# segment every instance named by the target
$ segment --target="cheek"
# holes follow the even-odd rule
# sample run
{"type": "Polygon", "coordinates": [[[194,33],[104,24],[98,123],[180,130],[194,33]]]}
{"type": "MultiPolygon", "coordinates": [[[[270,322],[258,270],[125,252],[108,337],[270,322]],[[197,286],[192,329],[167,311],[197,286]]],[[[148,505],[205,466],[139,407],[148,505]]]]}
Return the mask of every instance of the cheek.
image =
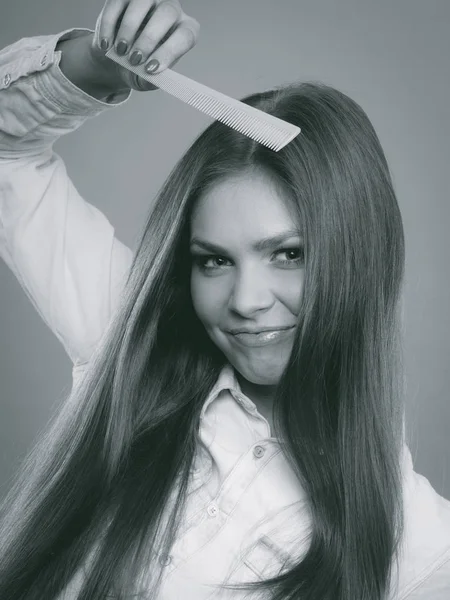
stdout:
{"type": "Polygon", "coordinates": [[[299,312],[303,295],[304,287],[304,273],[302,270],[300,273],[300,281],[293,281],[289,289],[289,293],[287,297],[291,311],[296,314],[299,312]]]}
{"type": "Polygon", "coordinates": [[[303,294],[304,282],[304,273],[303,269],[289,272],[281,272],[276,274],[275,278],[272,282],[272,286],[271,288],[277,301],[283,305],[292,313],[296,315],[299,313],[303,294]]]}
{"type": "Polygon", "coordinates": [[[191,277],[191,296],[194,309],[199,319],[205,326],[218,324],[223,311],[225,300],[224,292],[219,285],[216,285],[211,281],[203,277],[197,276],[194,273],[191,277]]]}

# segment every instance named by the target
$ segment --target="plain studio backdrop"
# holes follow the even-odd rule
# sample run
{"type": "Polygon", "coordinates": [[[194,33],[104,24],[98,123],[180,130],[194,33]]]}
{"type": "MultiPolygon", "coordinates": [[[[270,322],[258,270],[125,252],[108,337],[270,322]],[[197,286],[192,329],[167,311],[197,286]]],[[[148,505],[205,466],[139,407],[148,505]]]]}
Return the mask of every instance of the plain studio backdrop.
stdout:
{"type": "MultiPolygon", "coordinates": [[[[337,88],[359,103],[373,122],[389,162],[403,218],[406,240],[406,280],[404,290],[405,363],[407,382],[407,433],[416,471],[427,477],[438,493],[450,499],[450,403],[449,399],[450,377],[450,200],[449,196],[450,138],[449,98],[450,94],[450,0],[443,0],[189,0],[183,0],[183,9],[201,23],[198,45],[175,66],[175,70],[236,98],[294,80],[321,81],[337,88]]],[[[174,164],[211,119],[160,90],[146,93],[133,92],[128,104],[87,121],[79,130],[60,139],[54,147],[66,163],[68,172],[83,197],[103,211],[116,229],[116,236],[133,249],[144,219],[160,187],[174,164]]],[[[60,344],[41,319],[5,263],[0,260],[0,498],[8,491],[11,476],[71,386],[71,362],[60,344]]],[[[1,0],[0,48],[24,37],[52,34],[73,27],[94,28],[103,0],[1,0]]]]}

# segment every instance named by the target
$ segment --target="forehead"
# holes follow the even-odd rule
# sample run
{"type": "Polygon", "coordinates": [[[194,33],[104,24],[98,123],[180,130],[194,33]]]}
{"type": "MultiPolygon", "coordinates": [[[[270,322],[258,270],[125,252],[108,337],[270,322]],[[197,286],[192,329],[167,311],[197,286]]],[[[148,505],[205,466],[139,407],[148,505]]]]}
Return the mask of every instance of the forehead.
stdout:
{"type": "Polygon", "coordinates": [[[275,234],[280,233],[285,229],[291,229],[297,225],[292,209],[290,198],[281,185],[268,175],[259,171],[249,171],[220,180],[212,186],[199,197],[193,211],[191,221],[191,237],[199,235],[208,236],[208,240],[217,242],[243,238],[254,241],[268,234],[275,234]]]}

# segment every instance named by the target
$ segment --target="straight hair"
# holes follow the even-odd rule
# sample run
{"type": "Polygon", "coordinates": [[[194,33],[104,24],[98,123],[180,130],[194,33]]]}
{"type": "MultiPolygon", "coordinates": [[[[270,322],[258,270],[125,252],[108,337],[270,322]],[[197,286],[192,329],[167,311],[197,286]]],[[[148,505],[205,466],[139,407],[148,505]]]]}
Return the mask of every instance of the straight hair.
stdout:
{"type": "Polygon", "coordinates": [[[79,381],[52,417],[43,435],[26,457],[1,508],[0,565],[0,597],[10,600],[54,600],[80,568],[85,576],[77,600],[129,599],[139,597],[140,589],[156,599],[163,571],[157,558],[169,554],[183,516],[192,462],[199,444],[199,413],[227,359],[212,342],[195,312],[191,300],[189,239],[191,214],[200,196],[218,181],[256,169],[266,173],[286,191],[305,240],[304,288],[292,352],[279,382],[274,403],[274,430],[283,452],[303,487],[311,510],[312,528],[307,551],[298,562],[274,578],[242,585],[221,583],[223,588],[247,590],[275,600],[385,600],[390,589],[393,562],[397,559],[403,528],[401,452],[403,447],[403,384],[399,301],[404,271],[404,238],[402,221],[387,162],[375,130],[361,107],[344,93],[317,81],[289,85],[244,97],[243,102],[302,127],[302,133],[277,154],[217,121],[206,128],[177,163],[159,192],[138,243],[119,306],[79,381]]]}

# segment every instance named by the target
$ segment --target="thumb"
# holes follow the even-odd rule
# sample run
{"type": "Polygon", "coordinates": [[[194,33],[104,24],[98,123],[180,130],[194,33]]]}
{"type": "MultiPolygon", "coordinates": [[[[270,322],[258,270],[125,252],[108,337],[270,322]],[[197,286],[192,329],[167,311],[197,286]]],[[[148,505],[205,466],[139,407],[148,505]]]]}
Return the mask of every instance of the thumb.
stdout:
{"type": "Polygon", "coordinates": [[[124,70],[123,77],[129,84],[132,88],[138,91],[150,91],[154,90],[159,89],[158,87],[148,82],[148,81],[132,72],[122,67],[121,68],[123,72],[124,70]]]}

